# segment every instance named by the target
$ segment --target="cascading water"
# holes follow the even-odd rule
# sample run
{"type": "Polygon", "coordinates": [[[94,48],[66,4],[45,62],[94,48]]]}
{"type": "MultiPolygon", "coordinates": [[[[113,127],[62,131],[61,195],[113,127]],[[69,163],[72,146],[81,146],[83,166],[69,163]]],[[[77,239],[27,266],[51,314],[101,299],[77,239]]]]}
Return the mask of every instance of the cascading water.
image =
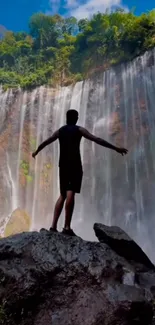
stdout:
{"type": "Polygon", "coordinates": [[[3,92],[0,88],[0,157],[1,161],[0,168],[0,203],[1,223],[5,225],[12,210],[19,207],[27,211],[32,221],[31,229],[50,228],[52,216],[55,201],[59,193],[58,170],[58,142],[47,147],[33,160],[31,155],[38,145],[48,137],[65,122],[65,114],[68,109],[75,109],[79,111],[80,117],[79,124],[86,127],[91,132],[119,146],[123,146],[129,148],[129,153],[125,158],[114,152],[96,145],[86,140],[82,140],[81,151],[84,168],[84,175],[82,193],[77,198],[73,224],[75,231],[86,239],[93,239],[92,227],[94,222],[102,222],[107,224],[120,226],[130,234],[143,248],[150,257],[155,261],[153,250],[155,243],[154,229],[155,225],[155,202],[154,198],[155,186],[155,111],[154,107],[155,99],[155,50],[127,64],[98,74],[91,79],[78,83],[74,86],[57,89],[52,89],[45,87],[41,87],[31,92],[24,92],[20,90],[3,92]]]}

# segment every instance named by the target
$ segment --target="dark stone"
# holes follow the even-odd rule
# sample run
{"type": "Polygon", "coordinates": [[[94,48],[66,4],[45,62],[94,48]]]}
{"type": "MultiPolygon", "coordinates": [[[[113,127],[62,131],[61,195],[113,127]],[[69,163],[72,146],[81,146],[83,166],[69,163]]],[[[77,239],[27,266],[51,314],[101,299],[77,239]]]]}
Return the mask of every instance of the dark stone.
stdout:
{"type": "Polygon", "coordinates": [[[147,271],[149,272],[140,273],[142,272],[136,274],[137,282],[140,286],[146,288],[150,290],[155,300],[155,273],[151,271],[147,271]]]}
{"type": "Polygon", "coordinates": [[[121,228],[115,226],[111,226],[111,227],[96,223],[95,225],[94,223],[94,230],[97,237],[100,242],[106,244],[119,255],[122,256],[129,261],[135,261],[137,265],[139,264],[145,267],[143,268],[155,270],[155,267],[144,252],[121,228]]]}
{"type": "Polygon", "coordinates": [[[49,231],[47,229],[43,228],[41,228],[40,231],[42,233],[47,233],[49,231]]]}
{"type": "Polygon", "coordinates": [[[127,279],[136,274],[135,264],[128,261],[119,255],[104,243],[94,242],[88,242],[76,237],[65,236],[59,233],[53,233],[45,231],[39,233],[35,232],[16,235],[0,240],[0,325],[91,325],[150,325],[152,318],[153,309],[152,304],[152,295],[148,288],[139,284],[127,279]]]}

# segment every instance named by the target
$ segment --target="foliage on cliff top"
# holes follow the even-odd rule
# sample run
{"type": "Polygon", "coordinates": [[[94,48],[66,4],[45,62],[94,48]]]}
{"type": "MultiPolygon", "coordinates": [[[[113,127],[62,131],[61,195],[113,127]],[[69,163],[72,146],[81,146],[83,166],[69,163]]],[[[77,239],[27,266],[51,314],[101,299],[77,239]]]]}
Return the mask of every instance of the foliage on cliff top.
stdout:
{"type": "Polygon", "coordinates": [[[30,18],[29,25],[29,33],[21,32],[15,33],[8,31],[0,42],[0,83],[6,86],[13,87],[20,86],[24,88],[30,88],[46,84],[54,86],[58,83],[64,85],[75,82],[87,77],[89,73],[100,66],[108,67],[118,63],[130,60],[155,46],[155,10],[136,17],[132,12],[127,13],[119,9],[114,12],[98,13],[93,16],[90,20],[84,19],[77,21],[75,17],[65,18],[58,15],[50,16],[40,13],[35,14],[30,18]]]}

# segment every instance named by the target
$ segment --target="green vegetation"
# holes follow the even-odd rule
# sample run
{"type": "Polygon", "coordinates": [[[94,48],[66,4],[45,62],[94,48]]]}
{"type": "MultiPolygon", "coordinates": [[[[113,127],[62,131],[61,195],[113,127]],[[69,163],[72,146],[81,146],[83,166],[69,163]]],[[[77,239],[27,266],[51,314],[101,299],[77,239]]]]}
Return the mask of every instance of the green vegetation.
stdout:
{"type": "Polygon", "coordinates": [[[26,176],[27,180],[27,183],[32,183],[33,179],[34,178],[30,175],[28,175],[26,176]]]}
{"type": "Polygon", "coordinates": [[[29,25],[29,34],[22,32],[15,33],[8,31],[0,42],[0,83],[7,87],[18,87],[19,85],[23,88],[31,88],[45,84],[53,86],[57,84],[66,85],[86,78],[93,70],[101,66],[106,68],[111,65],[130,60],[151,48],[155,46],[155,10],[138,16],[131,12],[127,13],[119,9],[114,12],[105,14],[97,13],[90,20],[84,19],[77,21],[75,17],[65,18],[58,15],[50,16],[40,13],[35,14],[30,18],[29,25]]]}
{"type": "Polygon", "coordinates": [[[42,175],[44,180],[47,181],[49,178],[50,172],[52,168],[52,164],[51,163],[47,163],[45,164],[44,165],[42,171],[42,175]]]}
{"type": "Polygon", "coordinates": [[[52,168],[52,165],[49,163],[46,164],[46,169],[48,169],[48,170],[52,168]]]}
{"type": "Polygon", "coordinates": [[[29,174],[29,164],[25,161],[22,160],[20,165],[22,169],[25,176],[29,174]]]}
{"type": "Polygon", "coordinates": [[[34,176],[30,175],[29,170],[29,163],[23,160],[22,160],[20,164],[20,166],[22,170],[25,177],[26,177],[27,183],[31,183],[33,181],[33,177],[34,176]]]}
{"type": "Polygon", "coordinates": [[[32,137],[30,137],[29,142],[30,146],[30,150],[33,151],[35,151],[36,147],[36,138],[32,137]]]}

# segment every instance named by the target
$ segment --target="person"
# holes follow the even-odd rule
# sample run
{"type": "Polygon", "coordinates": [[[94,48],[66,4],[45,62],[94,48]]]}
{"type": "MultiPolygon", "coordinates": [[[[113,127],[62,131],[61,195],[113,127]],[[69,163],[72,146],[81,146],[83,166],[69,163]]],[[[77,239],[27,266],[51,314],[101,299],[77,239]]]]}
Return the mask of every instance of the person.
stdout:
{"type": "Polygon", "coordinates": [[[75,110],[68,110],[66,116],[66,125],[62,126],[59,130],[55,131],[51,137],[44,141],[32,155],[33,159],[44,148],[58,139],[60,148],[59,167],[60,194],[55,206],[53,220],[50,230],[51,231],[57,232],[57,224],[65,202],[65,222],[64,227],[62,231],[63,234],[74,236],[75,234],[71,227],[71,222],[74,209],[75,197],[75,193],[80,193],[82,181],[83,173],[81,158],[80,153],[80,144],[82,137],[94,142],[99,145],[113,150],[122,155],[127,154],[128,150],[124,148],[119,148],[109,143],[101,138],[97,137],[84,128],[76,125],[78,120],[78,112],[75,110]]]}

